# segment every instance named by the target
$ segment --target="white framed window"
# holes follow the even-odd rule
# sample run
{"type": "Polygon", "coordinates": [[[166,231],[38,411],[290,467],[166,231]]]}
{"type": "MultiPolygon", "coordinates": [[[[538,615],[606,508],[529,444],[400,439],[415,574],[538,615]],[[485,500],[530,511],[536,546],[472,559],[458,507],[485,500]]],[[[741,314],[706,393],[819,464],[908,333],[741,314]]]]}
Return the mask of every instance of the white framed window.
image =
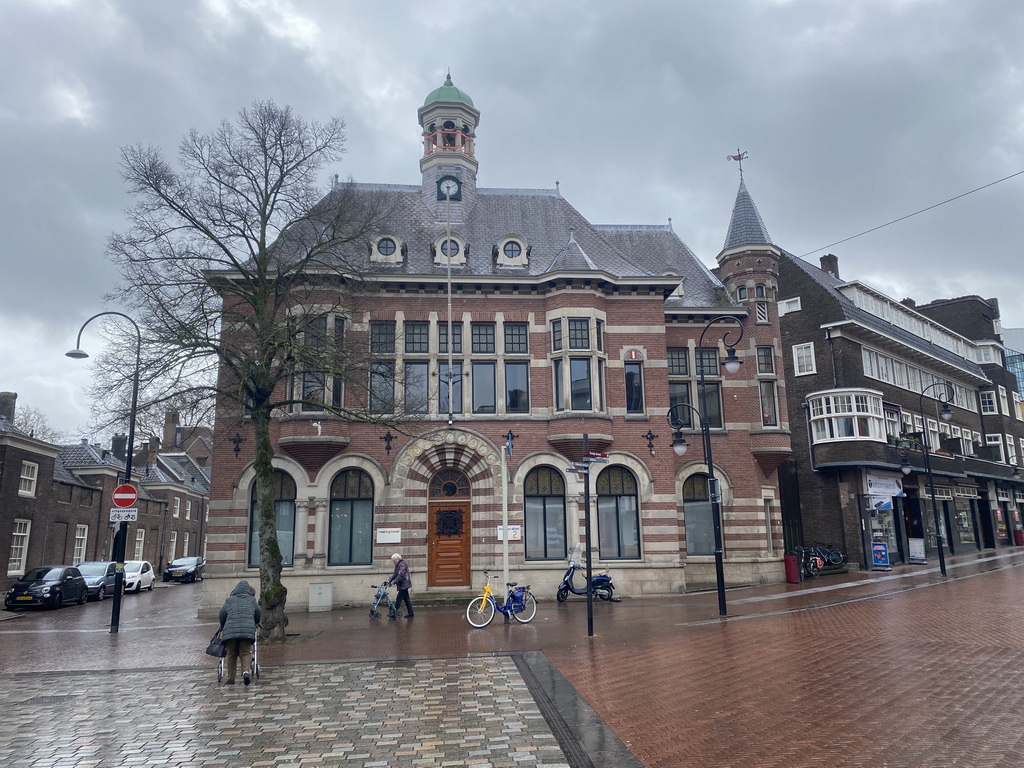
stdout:
{"type": "Polygon", "coordinates": [[[18,495],[25,497],[35,497],[36,493],[38,474],[38,464],[32,462],[22,461],[18,495]]]}
{"type": "Polygon", "coordinates": [[[814,351],[814,342],[792,346],[792,350],[795,376],[816,374],[814,351]]]}
{"type": "Polygon", "coordinates": [[[192,500],[186,500],[185,507],[185,520],[192,520],[192,500]]]}
{"type": "Polygon", "coordinates": [[[137,528],[134,555],[133,560],[142,560],[144,553],[145,533],[145,529],[141,528],[137,528]]]}
{"type": "Polygon", "coordinates": [[[1012,392],[1013,408],[1013,414],[1016,420],[1024,420],[1024,415],[1021,410],[1021,396],[1016,392],[1012,392]]]}
{"type": "Polygon", "coordinates": [[[1016,444],[1015,438],[1011,435],[1007,434],[1005,436],[1007,452],[1007,463],[1016,465],[1017,461],[1016,444]]]}
{"type": "Polygon", "coordinates": [[[928,439],[928,445],[931,450],[937,450],[940,446],[940,434],[937,421],[933,419],[927,419],[928,439]]]}
{"type": "Polygon", "coordinates": [[[1006,415],[1010,415],[1007,389],[1002,386],[998,386],[1001,411],[1002,414],[1006,415]]]}
{"type": "Polygon", "coordinates": [[[85,559],[85,554],[88,532],[88,526],[79,524],[76,529],[73,554],[72,565],[77,566],[85,559]]]}
{"type": "Polygon", "coordinates": [[[190,532],[186,531],[183,535],[182,557],[188,557],[189,555],[190,532]]]}
{"type": "Polygon", "coordinates": [[[994,391],[988,390],[981,390],[979,393],[979,399],[982,414],[997,414],[996,396],[994,391]]]}
{"type": "Polygon", "coordinates": [[[810,410],[812,435],[815,443],[848,440],[885,440],[885,429],[881,395],[877,392],[860,390],[831,390],[827,392],[810,394],[807,398],[810,410]]]}
{"type": "Polygon", "coordinates": [[[176,557],[177,541],[177,531],[171,531],[169,539],[169,551],[168,553],[169,561],[173,561],[176,557]]]}
{"type": "Polygon", "coordinates": [[[174,497],[173,506],[172,508],[173,510],[172,514],[173,518],[180,518],[180,510],[181,502],[180,497],[174,497]]]}
{"type": "Polygon", "coordinates": [[[1002,462],[1004,461],[1003,444],[1003,436],[998,434],[991,435],[987,434],[985,437],[985,444],[993,448],[994,455],[992,460],[1002,462]]]}
{"type": "Polygon", "coordinates": [[[14,519],[7,572],[7,576],[19,576],[24,573],[31,525],[31,521],[26,519],[14,519]]]}

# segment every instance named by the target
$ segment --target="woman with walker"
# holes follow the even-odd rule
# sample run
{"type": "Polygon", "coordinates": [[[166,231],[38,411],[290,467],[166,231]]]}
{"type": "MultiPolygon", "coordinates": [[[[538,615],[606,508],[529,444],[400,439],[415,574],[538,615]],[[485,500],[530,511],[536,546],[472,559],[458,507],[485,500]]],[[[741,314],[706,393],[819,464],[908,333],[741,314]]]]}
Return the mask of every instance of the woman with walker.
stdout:
{"type": "Polygon", "coordinates": [[[252,653],[256,635],[257,626],[261,618],[261,610],[255,597],[255,592],[246,580],[242,580],[236,586],[226,600],[219,614],[221,637],[225,644],[226,650],[227,677],[225,684],[234,685],[237,668],[240,660],[243,673],[243,682],[247,687],[251,682],[252,653]]]}
{"type": "Polygon", "coordinates": [[[399,609],[404,599],[407,611],[404,618],[414,618],[414,613],[409,596],[409,590],[411,587],[411,579],[408,565],[399,553],[395,553],[390,557],[394,565],[394,571],[388,582],[396,586],[397,590],[397,596],[395,600],[396,609],[399,609]]]}

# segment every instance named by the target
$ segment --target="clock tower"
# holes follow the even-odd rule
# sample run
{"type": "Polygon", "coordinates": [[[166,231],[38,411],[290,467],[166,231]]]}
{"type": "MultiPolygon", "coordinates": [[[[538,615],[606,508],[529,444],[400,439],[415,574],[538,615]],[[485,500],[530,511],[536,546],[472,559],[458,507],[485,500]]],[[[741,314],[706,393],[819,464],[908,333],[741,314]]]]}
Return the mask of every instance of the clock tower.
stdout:
{"type": "Polygon", "coordinates": [[[449,72],[443,85],[430,93],[417,112],[423,138],[423,155],[420,161],[423,201],[439,218],[443,216],[446,201],[451,200],[453,214],[460,220],[462,211],[471,206],[476,197],[476,178],[478,163],[475,157],[475,131],[481,117],[469,95],[454,86],[449,72]]]}

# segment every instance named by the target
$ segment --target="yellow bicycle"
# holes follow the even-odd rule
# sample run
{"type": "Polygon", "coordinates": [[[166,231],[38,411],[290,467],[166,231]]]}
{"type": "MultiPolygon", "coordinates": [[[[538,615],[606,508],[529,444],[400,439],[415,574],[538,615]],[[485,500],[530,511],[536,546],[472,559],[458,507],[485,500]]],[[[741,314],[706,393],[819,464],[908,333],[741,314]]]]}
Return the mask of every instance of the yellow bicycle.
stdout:
{"type": "Polygon", "coordinates": [[[521,588],[516,581],[507,583],[508,591],[504,604],[498,605],[490,584],[490,573],[485,569],[486,581],[481,594],[470,602],[466,610],[467,621],[474,627],[483,627],[489,624],[497,611],[509,615],[519,623],[529,623],[534,617],[537,610],[537,604],[530,585],[521,588]]]}

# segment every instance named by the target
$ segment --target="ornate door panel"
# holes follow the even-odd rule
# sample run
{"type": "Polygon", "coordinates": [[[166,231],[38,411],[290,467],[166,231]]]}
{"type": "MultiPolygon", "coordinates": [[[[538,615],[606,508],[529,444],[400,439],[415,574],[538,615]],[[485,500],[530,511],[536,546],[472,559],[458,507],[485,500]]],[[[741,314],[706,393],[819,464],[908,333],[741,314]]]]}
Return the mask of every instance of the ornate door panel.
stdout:
{"type": "Polygon", "coordinates": [[[428,525],[428,587],[453,587],[468,586],[470,582],[470,545],[471,541],[470,520],[470,503],[466,501],[431,502],[428,525]]]}

